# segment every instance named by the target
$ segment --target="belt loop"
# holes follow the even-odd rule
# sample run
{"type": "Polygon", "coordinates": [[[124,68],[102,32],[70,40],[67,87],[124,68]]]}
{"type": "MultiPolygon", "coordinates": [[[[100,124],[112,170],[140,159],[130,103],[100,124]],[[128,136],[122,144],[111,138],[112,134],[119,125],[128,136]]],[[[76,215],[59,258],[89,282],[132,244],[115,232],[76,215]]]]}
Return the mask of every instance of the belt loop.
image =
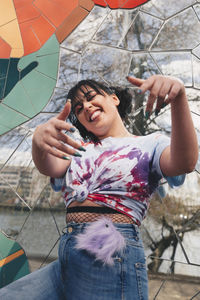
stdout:
{"type": "Polygon", "coordinates": [[[137,234],[138,237],[139,233],[139,229],[137,225],[133,223],[133,225],[132,223],[133,228],[137,234]]]}
{"type": "Polygon", "coordinates": [[[62,229],[62,233],[65,234],[67,233],[67,226],[62,229]]]}

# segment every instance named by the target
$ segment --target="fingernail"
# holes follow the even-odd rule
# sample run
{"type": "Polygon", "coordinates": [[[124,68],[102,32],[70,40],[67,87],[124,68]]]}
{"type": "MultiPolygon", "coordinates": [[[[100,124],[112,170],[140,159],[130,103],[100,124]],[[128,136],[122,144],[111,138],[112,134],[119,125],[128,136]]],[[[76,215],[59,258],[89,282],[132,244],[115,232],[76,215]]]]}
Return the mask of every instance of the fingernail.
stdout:
{"type": "Polygon", "coordinates": [[[71,103],[71,99],[68,99],[67,102],[71,103]]]}
{"type": "Polygon", "coordinates": [[[73,128],[73,127],[68,130],[73,133],[76,131],[75,128],[73,128]]]}
{"type": "Polygon", "coordinates": [[[155,114],[157,117],[160,111],[160,109],[156,109],[155,112],[155,114]]]}
{"type": "Polygon", "coordinates": [[[70,158],[66,156],[62,156],[62,159],[66,160],[70,160],[70,158]]]}
{"type": "Polygon", "coordinates": [[[145,114],[145,118],[146,120],[149,119],[150,113],[151,112],[146,111],[145,114]]]}
{"type": "Polygon", "coordinates": [[[161,108],[163,108],[167,106],[167,103],[163,102],[161,106],[161,108]]]}
{"type": "Polygon", "coordinates": [[[73,156],[78,157],[82,157],[82,155],[80,153],[76,152],[73,154],[73,156]]]}
{"type": "Polygon", "coordinates": [[[86,152],[85,151],[87,150],[83,147],[81,145],[78,149],[78,150],[86,152]]]}

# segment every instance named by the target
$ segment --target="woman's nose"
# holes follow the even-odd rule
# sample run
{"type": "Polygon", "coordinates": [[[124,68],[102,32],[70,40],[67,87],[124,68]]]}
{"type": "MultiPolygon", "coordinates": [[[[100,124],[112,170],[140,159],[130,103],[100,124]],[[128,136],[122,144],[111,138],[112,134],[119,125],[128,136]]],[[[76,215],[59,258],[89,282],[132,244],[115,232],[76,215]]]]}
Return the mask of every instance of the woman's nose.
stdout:
{"type": "Polygon", "coordinates": [[[88,101],[84,103],[84,109],[87,111],[91,109],[92,107],[92,106],[91,102],[88,102],[88,101]]]}

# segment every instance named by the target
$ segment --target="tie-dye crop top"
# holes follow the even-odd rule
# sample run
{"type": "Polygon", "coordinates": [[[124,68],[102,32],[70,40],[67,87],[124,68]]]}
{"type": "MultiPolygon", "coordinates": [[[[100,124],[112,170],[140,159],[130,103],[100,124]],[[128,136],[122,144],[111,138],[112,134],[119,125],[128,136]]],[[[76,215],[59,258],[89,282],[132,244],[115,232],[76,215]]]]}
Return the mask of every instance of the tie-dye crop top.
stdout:
{"type": "MultiPolygon", "coordinates": [[[[73,201],[78,201],[83,202],[86,198],[99,204],[107,206],[119,211],[129,216],[140,225],[145,216],[149,205],[150,198],[154,191],[158,188],[160,180],[163,176],[159,164],[160,156],[164,149],[169,145],[170,141],[168,137],[155,133],[145,136],[134,136],[119,138],[108,137],[102,140],[99,144],[89,143],[85,144],[86,152],[82,153],[82,157],[73,157],[69,168],[63,178],[51,178],[51,185],[55,191],[61,190],[67,207],[73,201]]],[[[185,175],[171,177],[165,177],[171,187],[181,185],[184,181],[185,175]]]]}

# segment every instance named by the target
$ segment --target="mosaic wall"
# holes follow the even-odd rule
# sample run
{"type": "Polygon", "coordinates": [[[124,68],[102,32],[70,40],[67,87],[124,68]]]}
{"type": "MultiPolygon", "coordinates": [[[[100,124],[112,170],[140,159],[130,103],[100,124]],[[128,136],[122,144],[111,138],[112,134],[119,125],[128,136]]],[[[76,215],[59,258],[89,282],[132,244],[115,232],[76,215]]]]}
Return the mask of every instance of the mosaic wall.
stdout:
{"type": "MultiPolygon", "coordinates": [[[[56,257],[58,240],[65,223],[64,208],[60,194],[53,192],[50,188],[48,178],[39,174],[33,164],[31,156],[31,141],[33,132],[38,124],[43,123],[60,111],[65,103],[68,90],[80,79],[93,78],[111,84],[130,88],[134,97],[134,111],[130,117],[128,126],[130,131],[139,135],[159,131],[169,135],[171,128],[169,107],[164,108],[157,117],[153,113],[148,122],[144,116],[146,97],[139,94],[126,80],[127,75],[145,78],[153,74],[161,74],[179,77],[184,82],[187,92],[193,119],[200,140],[200,103],[199,99],[200,87],[200,1],[194,0],[169,1],[161,0],[142,1],[126,0],[78,0],[69,1],[63,0],[8,0],[0,2],[0,166],[0,228],[23,246],[30,260],[42,261],[42,265],[56,257]]],[[[142,229],[150,280],[150,299],[200,299],[200,260],[199,256],[200,220],[200,159],[194,172],[187,176],[186,183],[179,189],[171,190],[164,181],[159,192],[152,201],[148,216],[144,222],[142,229]],[[175,283],[172,289],[172,278],[175,283]]]]}

